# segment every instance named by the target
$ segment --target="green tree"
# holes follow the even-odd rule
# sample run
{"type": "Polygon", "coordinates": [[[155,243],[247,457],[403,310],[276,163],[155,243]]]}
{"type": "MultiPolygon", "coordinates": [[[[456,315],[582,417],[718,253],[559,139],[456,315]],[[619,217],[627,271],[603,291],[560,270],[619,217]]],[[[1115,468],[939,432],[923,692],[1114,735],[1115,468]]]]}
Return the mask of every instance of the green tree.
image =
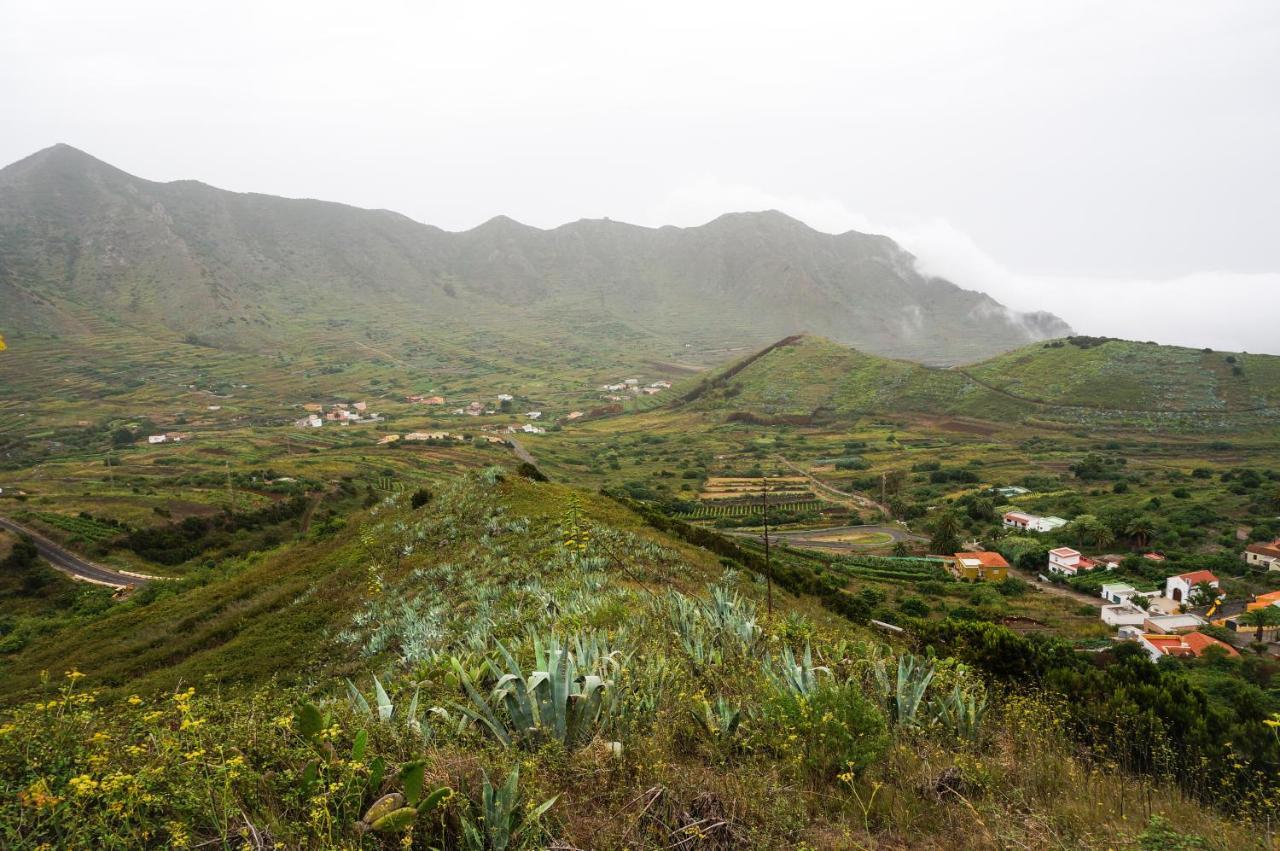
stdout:
{"type": "Polygon", "coordinates": [[[1125,527],[1125,533],[1131,537],[1139,547],[1145,547],[1155,532],[1155,522],[1149,517],[1142,514],[1131,519],[1125,527]]]}
{"type": "Polygon", "coordinates": [[[932,535],[930,543],[931,550],[935,553],[942,554],[954,553],[959,547],[959,539],[963,529],[959,516],[952,510],[947,510],[940,513],[932,525],[932,535]]]}

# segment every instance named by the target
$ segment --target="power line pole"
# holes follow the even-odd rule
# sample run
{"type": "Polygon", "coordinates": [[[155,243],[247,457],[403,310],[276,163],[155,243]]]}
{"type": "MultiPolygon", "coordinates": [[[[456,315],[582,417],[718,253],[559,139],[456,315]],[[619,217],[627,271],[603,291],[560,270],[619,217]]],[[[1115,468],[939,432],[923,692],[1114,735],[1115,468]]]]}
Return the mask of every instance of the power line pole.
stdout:
{"type": "Polygon", "coordinates": [[[225,462],[226,477],[226,481],[230,510],[233,514],[236,509],[236,502],[229,462],[229,460],[225,462]]]}
{"type": "Polygon", "coordinates": [[[767,616],[771,621],[773,609],[772,588],[772,578],[768,517],[768,504],[767,475],[762,472],[762,484],[763,520],[764,532],[764,549],[767,585],[767,616]]]}

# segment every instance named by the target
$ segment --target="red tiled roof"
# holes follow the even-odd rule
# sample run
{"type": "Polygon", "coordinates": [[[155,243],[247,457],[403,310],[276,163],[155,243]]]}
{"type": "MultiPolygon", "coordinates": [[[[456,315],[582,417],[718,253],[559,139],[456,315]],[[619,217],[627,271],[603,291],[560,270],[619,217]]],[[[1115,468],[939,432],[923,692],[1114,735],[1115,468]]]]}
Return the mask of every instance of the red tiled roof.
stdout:
{"type": "Polygon", "coordinates": [[[1009,565],[1002,556],[998,553],[986,551],[980,552],[963,552],[954,554],[956,559],[970,559],[977,560],[983,568],[1007,568],[1009,565]]]}
{"type": "Polygon", "coordinates": [[[1252,553],[1265,556],[1280,558],[1280,540],[1269,543],[1258,543],[1252,544],[1246,547],[1246,551],[1252,553]]]}
{"type": "Polygon", "coordinates": [[[1061,557],[1079,556],[1080,552],[1068,547],[1060,547],[1050,551],[1050,553],[1061,557]]]}
{"type": "Polygon", "coordinates": [[[1200,570],[1178,575],[1176,578],[1182,579],[1192,586],[1203,582],[1218,582],[1217,577],[1211,572],[1207,570],[1200,570]]]}
{"type": "Polygon", "coordinates": [[[1220,647],[1230,656],[1239,656],[1238,652],[1232,646],[1212,637],[1199,632],[1191,632],[1180,636],[1174,635],[1145,635],[1144,639],[1165,655],[1180,657],[1199,657],[1210,647],[1220,647]]]}

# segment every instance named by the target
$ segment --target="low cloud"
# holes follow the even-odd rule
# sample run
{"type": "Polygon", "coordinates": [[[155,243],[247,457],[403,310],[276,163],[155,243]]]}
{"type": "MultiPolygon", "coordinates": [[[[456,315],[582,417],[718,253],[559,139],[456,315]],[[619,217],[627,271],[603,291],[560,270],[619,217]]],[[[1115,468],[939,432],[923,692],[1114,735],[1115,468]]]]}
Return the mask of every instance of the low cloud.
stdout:
{"type": "Polygon", "coordinates": [[[752,186],[705,178],[685,184],[667,195],[646,214],[647,224],[697,225],[730,211],[778,209],[824,232],[839,233],[851,230],[889,235],[915,256],[921,273],[943,277],[963,287],[984,292],[1016,312],[1047,311],[1058,315],[1080,333],[1224,350],[1280,354],[1280,273],[1246,273],[1205,271],[1172,278],[1119,278],[1029,274],[1008,268],[979,247],[972,238],[943,219],[894,224],[875,221],[835,200],[776,195],[752,186]]]}

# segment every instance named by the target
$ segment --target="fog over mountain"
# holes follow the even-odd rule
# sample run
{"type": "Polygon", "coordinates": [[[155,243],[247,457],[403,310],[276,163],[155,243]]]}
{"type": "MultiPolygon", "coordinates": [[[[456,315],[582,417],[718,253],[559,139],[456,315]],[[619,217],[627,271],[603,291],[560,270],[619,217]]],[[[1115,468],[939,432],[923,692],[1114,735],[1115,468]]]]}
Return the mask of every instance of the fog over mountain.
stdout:
{"type": "Polygon", "coordinates": [[[733,342],[809,330],[881,354],[938,363],[972,360],[1070,331],[1060,319],[1044,312],[1014,313],[988,296],[918,272],[913,258],[889,238],[852,231],[829,236],[777,211],[725,214],[702,226],[649,228],[604,220],[583,220],[545,231],[500,216],[466,232],[451,233],[387,211],[364,210],[326,202],[227,192],[193,181],[158,183],[134,177],[68,145],[55,145],[0,170],[0,308],[15,335],[47,332],[76,333],[100,320],[161,329],[217,344],[248,346],[285,340],[298,323],[318,324],[356,316],[375,321],[389,311],[420,310],[426,322],[464,322],[478,311],[585,311],[672,338],[715,333],[733,342]]]}
{"type": "Polygon", "coordinates": [[[1079,331],[1224,349],[1280,352],[1272,329],[1280,320],[1280,243],[1271,235],[1280,213],[1280,6],[1268,0],[1072,2],[815,3],[784,11],[761,3],[643,4],[378,4],[367,10],[329,2],[234,5],[221,13],[147,0],[71,3],[8,5],[0,32],[0,163],[64,141],[135,174],[162,181],[194,178],[232,190],[325,199],[402,214],[453,231],[468,230],[500,214],[542,229],[601,216],[647,226],[701,226],[726,211],[777,209],[827,234],[854,230],[887,235],[921,260],[919,268],[1023,311],[1050,310],[1079,331]]]}

